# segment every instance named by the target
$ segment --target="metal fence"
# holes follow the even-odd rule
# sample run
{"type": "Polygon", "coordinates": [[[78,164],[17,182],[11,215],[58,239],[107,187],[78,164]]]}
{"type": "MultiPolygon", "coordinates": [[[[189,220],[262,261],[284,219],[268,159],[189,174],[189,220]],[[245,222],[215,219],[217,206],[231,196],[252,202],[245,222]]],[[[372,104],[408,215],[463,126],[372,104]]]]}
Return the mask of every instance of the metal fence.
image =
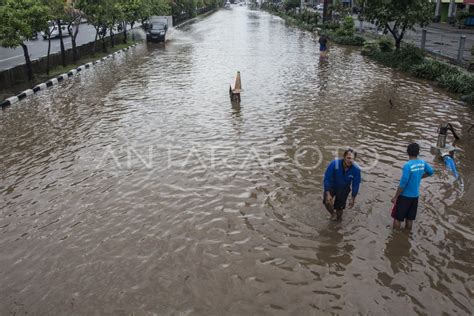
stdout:
{"type": "Polygon", "coordinates": [[[414,44],[417,46],[425,49],[431,53],[449,58],[468,65],[472,60],[471,49],[474,45],[474,35],[458,33],[448,33],[427,28],[425,37],[423,34],[423,30],[410,31],[409,30],[405,36],[405,40],[414,44]]]}
{"type": "MultiPolygon", "coordinates": [[[[405,34],[404,41],[415,45],[426,50],[430,53],[444,57],[467,66],[474,62],[471,49],[474,45],[474,32],[453,29],[452,31],[447,31],[439,30],[433,27],[429,27],[425,29],[408,30],[405,34]]],[[[368,22],[363,22],[363,28],[365,32],[371,32],[379,36],[384,34],[383,30],[368,22]]],[[[360,32],[359,21],[355,21],[357,30],[360,32]]],[[[386,36],[392,36],[389,32],[386,36]]]]}

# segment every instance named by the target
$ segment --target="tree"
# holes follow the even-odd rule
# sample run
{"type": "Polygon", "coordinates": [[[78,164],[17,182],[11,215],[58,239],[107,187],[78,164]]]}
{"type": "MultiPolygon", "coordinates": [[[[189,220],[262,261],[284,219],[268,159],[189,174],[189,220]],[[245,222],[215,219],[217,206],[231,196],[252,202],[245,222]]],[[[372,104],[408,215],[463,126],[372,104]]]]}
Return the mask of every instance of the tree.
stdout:
{"type": "Polygon", "coordinates": [[[362,33],[363,32],[363,28],[364,16],[363,14],[365,10],[365,7],[367,0],[355,0],[355,3],[357,7],[357,11],[358,19],[360,23],[359,27],[359,31],[362,33]]]}
{"type": "Polygon", "coordinates": [[[96,33],[94,42],[93,47],[93,53],[95,52],[96,42],[97,44],[97,39],[101,39],[103,51],[106,52],[107,50],[106,46],[105,39],[107,28],[107,22],[106,24],[107,17],[106,6],[102,0],[79,0],[77,3],[77,8],[83,12],[86,16],[89,23],[95,27],[96,33]]]}
{"type": "MultiPolygon", "coordinates": [[[[123,32],[123,43],[125,44],[127,41],[127,32],[126,28],[127,24],[130,24],[130,28],[133,29],[134,25],[140,18],[140,11],[143,4],[142,0],[121,0],[121,4],[122,8],[123,16],[122,28],[123,32]]],[[[134,41],[134,34],[132,30],[132,38],[134,41]]]]}
{"type": "Polygon", "coordinates": [[[21,46],[23,50],[27,68],[28,80],[33,80],[33,75],[32,66],[27,45],[26,47],[25,41],[32,38],[35,33],[40,31],[46,29],[48,17],[48,8],[40,3],[38,0],[4,0],[0,2],[0,46],[8,48],[14,48],[21,46]]]}
{"type": "Polygon", "coordinates": [[[81,21],[83,15],[82,11],[79,10],[73,7],[68,5],[65,9],[65,18],[68,24],[67,29],[71,38],[71,41],[73,53],[73,61],[76,62],[79,58],[77,48],[76,39],[78,34],[81,21]]]}
{"type": "Polygon", "coordinates": [[[419,25],[423,27],[427,26],[431,21],[432,17],[432,8],[430,0],[366,0],[363,14],[368,21],[388,30],[394,38],[396,48],[398,51],[406,31],[414,28],[415,25],[419,25]]]}
{"type": "MultiPolygon", "coordinates": [[[[48,19],[52,19],[58,28],[62,64],[63,67],[66,67],[66,56],[64,43],[63,38],[63,34],[61,26],[66,16],[65,11],[65,2],[62,0],[43,0],[43,4],[49,8],[48,15],[48,19]]],[[[50,46],[50,43],[47,45],[50,46]]],[[[50,41],[50,36],[49,39],[50,41]]]]}
{"type": "Polygon", "coordinates": [[[118,1],[112,0],[103,0],[105,7],[105,13],[106,11],[104,22],[109,31],[111,47],[114,47],[114,30],[117,25],[122,22],[124,18],[121,5],[118,1]]]}
{"type": "MultiPolygon", "coordinates": [[[[49,8],[48,13],[48,20],[50,19],[55,20],[57,16],[62,16],[63,12],[63,7],[64,5],[62,0],[43,0],[43,4],[49,8]]],[[[49,76],[50,64],[51,41],[51,37],[54,30],[53,25],[48,25],[44,31],[45,34],[48,38],[47,61],[46,72],[49,76]]],[[[65,52],[61,51],[62,56],[63,67],[65,67],[65,52]]]]}

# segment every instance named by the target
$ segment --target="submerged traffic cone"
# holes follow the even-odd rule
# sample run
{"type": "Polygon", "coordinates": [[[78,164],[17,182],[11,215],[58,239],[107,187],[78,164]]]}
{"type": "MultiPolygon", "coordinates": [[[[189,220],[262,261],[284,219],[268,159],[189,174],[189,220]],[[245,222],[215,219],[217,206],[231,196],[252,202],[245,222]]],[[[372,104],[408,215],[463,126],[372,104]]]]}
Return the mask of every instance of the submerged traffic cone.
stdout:
{"type": "Polygon", "coordinates": [[[238,71],[237,74],[234,87],[234,92],[239,93],[240,93],[241,89],[242,89],[241,80],[240,71],[238,71]]]}
{"type": "Polygon", "coordinates": [[[240,102],[240,93],[242,89],[240,73],[238,70],[234,86],[231,85],[229,91],[231,101],[236,101],[240,102]]]}

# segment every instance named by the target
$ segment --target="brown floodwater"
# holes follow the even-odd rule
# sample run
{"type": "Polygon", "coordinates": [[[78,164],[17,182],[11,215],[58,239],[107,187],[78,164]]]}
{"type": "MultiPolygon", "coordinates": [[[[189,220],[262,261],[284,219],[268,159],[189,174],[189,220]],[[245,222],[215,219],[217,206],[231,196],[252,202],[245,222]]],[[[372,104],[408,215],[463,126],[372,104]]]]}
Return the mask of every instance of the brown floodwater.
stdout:
{"type": "Polygon", "coordinates": [[[474,166],[474,135],[467,132],[473,121],[473,110],[431,84],[381,66],[361,56],[359,50],[331,45],[328,59],[320,60],[316,36],[303,32],[266,13],[236,7],[231,10],[222,10],[172,33],[167,44],[141,45],[63,83],[0,112],[0,314],[67,315],[107,314],[112,315],[250,315],[398,314],[411,315],[472,314],[474,295],[474,166]],[[412,233],[391,231],[390,202],[398,183],[408,142],[420,142],[423,157],[437,169],[434,176],[423,181],[418,215],[412,233]],[[341,223],[330,222],[321,202],[323,173],[328,163],[348,145],[357,149],[364,179],[354,208],[345,212],[341,223]],[[461,181],[455,179],[428,150],[436,142],[438,125],[451,121],[462,138],[457,144],[463,151],[456,156],[461,181]],[[243,90],[241,106],[230,104],[227,88],[241,70],[243,90]]]}

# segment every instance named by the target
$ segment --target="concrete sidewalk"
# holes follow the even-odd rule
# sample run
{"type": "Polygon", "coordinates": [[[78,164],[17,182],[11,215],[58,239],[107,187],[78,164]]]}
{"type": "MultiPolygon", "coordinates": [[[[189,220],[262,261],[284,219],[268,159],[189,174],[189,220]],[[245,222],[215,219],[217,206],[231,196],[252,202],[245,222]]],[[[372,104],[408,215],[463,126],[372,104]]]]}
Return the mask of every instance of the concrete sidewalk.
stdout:
{"type": "Polygon", "coordinates": [[[427,28],[435,29],[441,31],[449,33],[453,33],[460,34],[469,35],[469,34],[474,36],[474,27],[458,29],[460,28],[451,25],[447,23],[431,23],[427,28]]]}

